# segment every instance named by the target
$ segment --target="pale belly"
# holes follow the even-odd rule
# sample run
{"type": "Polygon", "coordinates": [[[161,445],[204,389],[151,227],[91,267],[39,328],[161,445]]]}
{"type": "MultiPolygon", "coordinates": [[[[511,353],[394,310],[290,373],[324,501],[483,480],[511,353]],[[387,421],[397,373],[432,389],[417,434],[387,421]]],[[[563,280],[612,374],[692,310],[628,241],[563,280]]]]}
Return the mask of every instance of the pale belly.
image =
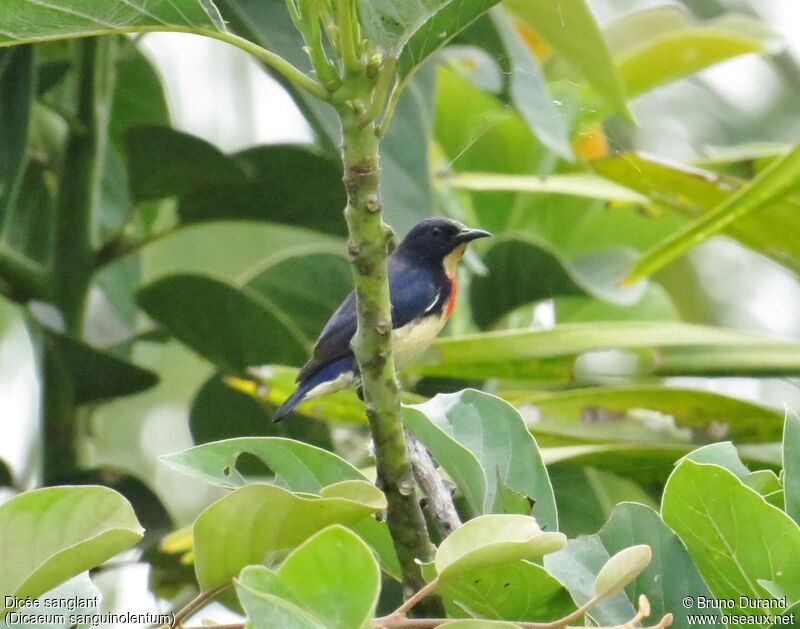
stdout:
{"type": "MultiPolygon", "coordinates": [[[[407,325],[402,328],[393,330],[392,335],[392,343],[396,369],[399,369],[409,364],[425,349],[431,344],[443,327],[447,320],[445,317],[429,316],[415,323],[407,325]]],[[[352,387],[358,383],[351,372],[339,376],[335,380],[323,383],[314,388],[304,396],[305,400],[314,398],[352,387]]]]}
{"type": "Polygon", "coordinates": [[[409,364],[424,350],[430,345],[442,329],[448,319],[436,315],[426,317],[416,323],[407,325],[402,328],[393,330],[392,335],[392,343],[396,368],[399,369],[409,364]]]}

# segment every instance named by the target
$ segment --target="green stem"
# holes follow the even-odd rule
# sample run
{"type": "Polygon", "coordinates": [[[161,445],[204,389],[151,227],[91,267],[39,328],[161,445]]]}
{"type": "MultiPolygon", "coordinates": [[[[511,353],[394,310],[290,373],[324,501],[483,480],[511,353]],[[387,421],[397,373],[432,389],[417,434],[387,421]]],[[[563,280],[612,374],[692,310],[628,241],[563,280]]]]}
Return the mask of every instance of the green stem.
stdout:
{"type": "Polygon", "coordinates": [[[44,298],[47,292],[47,277],[45,271],[40,265],[21,254],[0,245],[0,279],[6,286],[3,292],[10,298],[19,302],[23,302],[36,298],[40,299],[44,298]]]}
{"type": "Polygon", "coordinates": [[[357,50],[358,42],[356,41],[357,27],[357,21],[353,4],[353,0],[336,0],[337,14],[337,25],[339,28],[339,33],[338,50],[344,66],[345,73],[353,75],[360,71],[362,63],[357,50]]]}
{"type": "MultiPolygon", "coordinates": [[[[93,248],[93,229],[97,223],[106,146],[108,121],[113,90],[115,38],[90,38],[77,43],[75,65],[78,84],[76,99],[76,118],[79,124],[71,128],[66,143],[55,214],[55,257],[50,273],[53,303],[61,311],[65,334],[77,338],[81,336],[88,293],[95,266],[95,254],[93,248]]],[[[44,344],[43,421],[44,477],[47,484],[56,483],[77,469],[77,446],[79,409],[75,403],[71,382],[72,375],[64,367],[57,344],[47,337],[44,344]]]]}
{"type": "MultiPolygon", "coordinates": [[[[348,196],[348,203],[345,214],[350,236],[348,244],[358,304],[358,327],[352,346],[359,365],[366,410],[374,443],[379,485],[386,494],[388,502],[388,524],[397,549],[403,571],[404,583],[411,593],[426,586],[417,561],[430,561],[433,551],[422,512],[418,503],[401,420],[399,389],[392,358],[391,337],[392,324],[386,261],[392,232],[383,221],[379,187],[379,147],[374,123],[364,125],[363,114],[344,104],[339,111],[342,120],[344,180],[348,196]]],[[[371,93],[373,81],[362,75],[349,80],[354,102],[361,95],[371,93]]]]}

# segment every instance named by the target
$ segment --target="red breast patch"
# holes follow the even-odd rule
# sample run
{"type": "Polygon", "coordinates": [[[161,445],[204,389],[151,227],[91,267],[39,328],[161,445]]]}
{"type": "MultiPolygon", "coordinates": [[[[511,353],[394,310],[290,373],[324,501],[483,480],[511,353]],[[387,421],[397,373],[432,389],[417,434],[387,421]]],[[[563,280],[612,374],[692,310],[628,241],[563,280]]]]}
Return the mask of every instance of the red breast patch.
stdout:
{"type": "Polygon", "coordinates": [[[448,277],[451,285],[451,291],[449,297],[448,303],[446,305],[444,312],[444,316],[447,320],[451,314],[454,307],[457,291],[457,284],[455,276],[448,277]]]}

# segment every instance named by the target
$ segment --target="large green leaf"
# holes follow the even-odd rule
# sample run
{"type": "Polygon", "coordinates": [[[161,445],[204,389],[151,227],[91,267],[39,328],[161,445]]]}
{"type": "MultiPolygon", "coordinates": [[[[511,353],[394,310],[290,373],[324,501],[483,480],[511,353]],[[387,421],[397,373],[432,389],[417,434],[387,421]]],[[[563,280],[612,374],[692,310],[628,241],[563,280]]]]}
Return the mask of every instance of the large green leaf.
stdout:
{"type": "Polygon", "coordinates": [[[783,442],[783,481],[785,497],[786,513],[800,525],[800,416],[795,412],[787,412],[786,415],[783,442]]]}
{"type": "Polygon", "coordinates": [[[129,503],[120,495],[112,490],[97,486],[79,487],[54,487],[30,491],[19,495],[0,506],[0,537],[3,541],[0,551],[0,588],[4,593],[21,598],[28,596],[37,597],[70,578],[98,565],[139,541],[143,532],[129,503]]]}
{"type": "MultiPolygon", "coordinates": [[[[608,553],[597,535],[571,540],[562,550],[544,557],[544,566],[548,571],[566,586],[576,604],[583,605],[595,595],[594,582],[597,575],[610,558],[608,553]]],[[[623,591],[601,600],[586,613],[600,626],[617,626],[628,622],[635,614],[634,606],[623,591]]]]}
{"type": "Polygon", "coordinates": [[[88,345],[78,340],[49,330],[46,341],[54,355],[62,364],[71,381],[73,389],[74,401],[79,404],[84,404],[139,393],[158,384],[158,376],[154,373],[88,345]]]}
{"type": "Polygon", "coordinates": [[[401,77],[409,75],[431,55],[445,45],[493,6],[499,3],[499,0],[450,0],[433,16],[429,19],[413,34],[401,53],[398,65],[398,71],[401,77]]]}
{"type": "Polygon", "coordinates": [[[238,598],[248,618],[247,629],[271,629],[276,626],[288,629],[325,629],[324,625],[320,623],[294,602],[291,591],[274,574],[261,566],[248,566],[242,572],[235,584],[238,598]],[[275,591],[279,592],[280,596],[270,593],[275,591]]]}
{"type": "Polygon", "coordinates": [[[572,159],[573,154],[569,138],[569,132],[563,116],[547,89],[543,71],[501,8],[492,8],[492,18],[512,65],[512,74],[509,88],[512,102],[539,140],[557,155],[566,159],[572,159]]]}
{"type": "Polygon", "coordinates": [[[705,216],[698,219],[647,252],[633,265],[626,282],[632,282],[650,275],[693,247],[749,215],[784,198],[795,191],[800,180],[800,144],[787,154],[775,160],[746,185],[728,197],[705,216]]]}
{"type": "MultiPolygon", "coordinates": [[[[681,215],[696,218],[709,212],[747,184],[744,180],[726,176],[721,176],[711,171],[662,162],[638,154],[630,153],[591,161],[590,166],[599,174],[646,196],[656,203],[681,215]]],[[[754,215],[747,216],[725,228],[724,233],[796,272],[800,272],[800,244],[794,236],[800,228],[800,201],[791,197],[777,200],[754,215]]]]}
{"type": "Polygon", "coordinates": [[[627,108],[622,82],[612,59],[606,42],[585,0],[561,0],[554,2],[547,0],[507,0],[506,5],[529,26],[545,39],[570,63],[579,71],[585,79],[606,101],[615,110],[626,112],[627,108]]]}
{"type": "Polygon", "coordinates": [[[591,295],[619,305],[632,305],[641,297],[646,287],[645,283],[622,289],[618,285],[635,253],[631,250],[608,249],[568,259],[545,245],[521,238],[495,240],[483,258],[487,273],[473,278],[470,288],[470,308],[474,321],[483,329],[489,328],[501,317],[519,306],[560,296],[591,295]]]}
{"type": "Polygon", "coordinates": [[[737,442],[757,442],[776,441],[779,437],[782,425],[782,414],[775,410],[756,404],[707,391],[649,386],[627,386],[623,387],[599,387],[548,393],[503,395],[520,409],[529,427],[536,434],[560,436],[589,441],[684,442],[701,442],[727,437],[737,442]]]}
{"type": "Polygon", "coordinates": [[[525,560],[490,567],[485,567],[448,579],[436,589],[442,597],[449,616],[454,618],[476,616],[487,619],[538,622],[554,621],[567,615],[576,608],[563,585],[541,566],[525,560]]]}
{"type": "Polygon", "coordinates": [[[247,565],[262,563],[271,552],[296,547],[315,533],[332,524],[352,525],[387,507],[383,493],[368,482],[355,480],[329,485],[321,490],[321,497],[300,496],[273,485],[253,484],[240,488],[214,503],[200,514],[194,524],[193,529],[196,575],[201,588],[208,589],[218,586],[235,576],[247,565]]]}
{"type": "Polygon", "coordinates": [[[244,437],[200,445],[174,454],[164,456],[160,459],[173,469],[196,476],[206,481],[226,487],[235,488],[245,484],[245,479],[236,469],[237,459],[246,452],[260,459],[284,482],[294,491],[317,494],[325,486],[345,480],[368,480],[357,469],[333,453],[295,440],[275,437],[244,437]]]}
{"type": "Polygon", "coordinates": [[[262,220],[299,226],[329,233],[344,235],[346,230],[341,214],[346,202],[339,163],[306,147],[291,145],[270,145],[248,149],[233,156],[236,163],[250,175],[244,184],[227,184],[206,190],[200,195],[194,195],[184,200],[179,209],[181,221],[194,222],[235,218],[239,220],[262,220]]]}
{"type": "Polygon", "coordinates": [[[0,46],[58,39],[126,32],[143,32],[157,30],[201,32],[225,32],[225,26],[216,8],[210,0],[158,0],[144,4],[111,0],[92,0],[78,4],[65,0],[58,0],[51,2],[37,2],[33,0],[6,0],[0,23],[0,46]]]}
{"type": "MultiPolygon", "coordinates": [[[[651,618],[661,618],[667,613],[672,613],[676,620],[676,626],[688,627],[687,615],[694,612],[681,603],[685,596],[691,596],[696,600],[701,597],[711,598],[711,594],[680,540],[664,523],[656,512],[649,508],[639,504],[629,502],[620,504],[615,508],[608,521],[597,533],[608,553],[613,554],[633,545],[646,544],[652,549],[653,555],[650,565],[625,589],[632,600],[637,600],[642,593],[647,596],[652,609],[651,618]]],[[[717,610],[708,610],[713,615],[719,614],[717,610]]]]}
{"type": "Polygon", "coordinates": [[[506,514],[490,514],[480,516],[468,521],[443,540],[436,552],[435,561],[437,576],[440,582],[459,577],[472,572],[513,563],[521,559],[540,560],[544,555],[555,552],[566,544],[566,537],[560,533],[542,531],[534,518],[522,515],[506,514]]]}
{"type": "Polygon", "coordinates": [[[657,86],[691,74],[703,68],[736,56],[774,49],[776,36],[760,21],[738,14],[728,14],[699,25],[692,22],[681,9],[670,5],[630,13],[619,18],[605,29],[605,36],[611,49],[628,96],[632,98],[657,86]]]}
{"type": "MultiPolygon", "coordinates": [[[[8,617],[3,621],[8,629],[70,629],[76,625],[69,621],[70,617],[96,614],[100,613],[101,592],[92,581],[88,572],[84,572],[37,598],[38,606],[20,609],[22,613],[41,617],[44,611],[45,617],[49,616],[54,622],[11,622],[12,617],[8,617]],[[88,607],[74,608],[77,600],[84,602],[88,607]]],[[[90,625],[84,623],[77,625],[77,629],[84,629],[90,625]]]]}
{"type": "Polygon", "coordinates": [[[608,322],[610,323],[566,324],[547,330],[510,330],[439,339],[414,369],[420,373],[472,378],[523,378],[561,382],[591,374],[638,375],[662,374],[733,375],[760,375],[795,374],[800,372],[800,345],[783,340],[721,328],[675,323],[641,322],[608,322]],[[608,354],[607,350],[627,350],[619,355],[620,361],[613,360],[618,356],[608,354]]]}
{"type": "MultiPolygon", "coordinates": [[[[237,463],[243,454],[251,455],[267,466],[276,476],[275,481],[295,492],[319,495],[324,487],[348,480],[368,481],[366,477],[357,469],[335,454],[294,439],[271,437],[245,437],[204,444],[187,450],[163,457],[161,460],[174,469],[225,487],[240,487],[247,481],[237,468],[237,463]]],[[[400,575],[399,564],[386,523],[369,517],[353,526],[354,530],[376,549],[387,572],[392,575],[400,575]]]]}
{"type": "Polygon", "coordinates": [[[306,358],[309,347],[305,337],[294,322],[249,289],[239,289],[209,277],[185,274],[167,276],[141,289],[137,297],[140,306],[173,335],[203,356],[226,370],[239,371],[247,367],[270,362],[297,364],[306,358]]]}
{"type": "Polygon", "coordinates": [[[475,390],[467,389],[455,394],[441,394],[422,404],[404,407],[403,418],[409,429],[423,443],[461,489],[474,513],[487,513],[503,509],[499,500],[504,488],[533,499],[535,503],[533,513],[542,525],[554,532],[558,527],[556,508],[551,486],[534,438],[530,434],[516,409],[497,397],[475,390]]]}
{"type": "MultiPolygon", "coordinates": [[[[649,480],[632,469],[624,476],[591,466],[576,466],[567,462],[557,463],[547,466],[553,487],[559,512],[559,529],[571,538],[595,533],[605,522],[619,503],[629,501],[640,503],[657,509],[657,504],[640,483],[649,480]]],[[[667,476],[670,463],[665,463],[663,476],[667,476]]]]}
{"type": "Polygon", "coordinates": [[[137,201],[201,194],[206,190],[227,185],[233,188],[244,184],[247,180],[245,169],[211,144],[193,135],[164,126],[136,126],[128,130],[124,139],[132,194],[137,201]]]}
{"type": "Polygon", "coordinates": [[[733,599],[735,605],[729,612],[749,616],[761,614],[760,610],[741,606],[739,596],[764,599],[771,595],[760,582],[771,582],[786,594],[790,603],[800,599],[800,528],[783,512],[767,503],[758,493],[747,487],[729,471],[719,466],[697,463],[687,459],[676,468],[665,486],[662,507],[662,517],[681,539],[713,594],[718,598],[733,599]]]}
{"type": "MultiPolygon", "coordinates": [[[[253,566],[245,568],[237,582],[239,590],[243,587],[262,594],[282,599],[289,605],[296,606],[314,618],[319,625],[331,629],[358,629],[367,626],[372,618],[380,590],[380,575],[377,564],[370,550],[355,534],[340,526],[331,526],[321,531],[306,541],[287,557],[276,572],[272,573],[265,568],[253,566]]],[[[254,627],[274,627],[274,624],[263,624],[266,620],[261,613],[249,617],[254,627]]]]}

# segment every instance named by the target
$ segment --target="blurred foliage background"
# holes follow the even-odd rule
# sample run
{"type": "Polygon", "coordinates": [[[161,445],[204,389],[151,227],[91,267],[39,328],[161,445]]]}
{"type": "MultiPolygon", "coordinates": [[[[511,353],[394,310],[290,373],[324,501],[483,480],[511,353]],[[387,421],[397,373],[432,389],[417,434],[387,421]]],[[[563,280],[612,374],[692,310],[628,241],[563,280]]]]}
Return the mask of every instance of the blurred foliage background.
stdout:
{"type": "MultiPolygon", "coordinates": [[[[426,215],[447,215],[496,233],[491,242],[479,242],[461,270],[458,306],[440,344],[402,377],[410,399],[472,386],[496,393],[519,408],[543,450],[556,493],[564,533],[593,533],[622,499],[656,505],[673,462],[698,445],[731,439],[752,468],[779,469],[784,407],[800,406],[796,377],[800,371],[800,197],[785,197],[667,266],[648,281],[621,289],[618,284],[636,256],[719,203],[800,139],[800,9],[790,0],[588,1],[593,15],[584,15],[568,0],[555,3],[549,21],[532,19],[521,0],[478,21],[411,80],[382,149],[386,217],[400,235],[426,215]],[[596,19],[611,56],[598,53],[596,19]]],[[[72,325],[51,305],[22,293],[6,280],[0,304],[0,451],[6,495],[47,482],[103,482],[129,496],[152,539],[189,522],[219,493],[160,464],[157,457],[200,443],[244,435],[287,435],[335,451],[360,467],[369,467],[367,431],[354,393],[314,402],[277,426],[269,420],[330,312],[350,288],[336,130],[331,112],[275,79],[256,62],[229,46],[187,35],[150,34],[113,41],[113,81],[87,89],[107,92],[108,133],[95,186],[94,260],[85,318],[72,325]],[[259,363],[276,365],[256,392],[230,388],[222,378],[259,363]],[[41,422],[47,404],[62,408],[70,426],[62,432],[41,422]]],[[[76,42],[3,49],[0,61],[0,250],[35,267],[63,269],[77,262],[73,251],[58,244],[57,209],[77,181],[63,174],[69,131],[81,123],[74,96],[85,88],[71,64],[76,42]]],[[[171,596],[191,587],[191,572],[154,545],[98,579],[109,600],[121,597],[171,596]]],[[[233,28],[304,64],[282,1],[226,0],[218,4],[233,28]]],[[[242,461],[243,470],[259,473],[252,461],[242,461]]]]}

